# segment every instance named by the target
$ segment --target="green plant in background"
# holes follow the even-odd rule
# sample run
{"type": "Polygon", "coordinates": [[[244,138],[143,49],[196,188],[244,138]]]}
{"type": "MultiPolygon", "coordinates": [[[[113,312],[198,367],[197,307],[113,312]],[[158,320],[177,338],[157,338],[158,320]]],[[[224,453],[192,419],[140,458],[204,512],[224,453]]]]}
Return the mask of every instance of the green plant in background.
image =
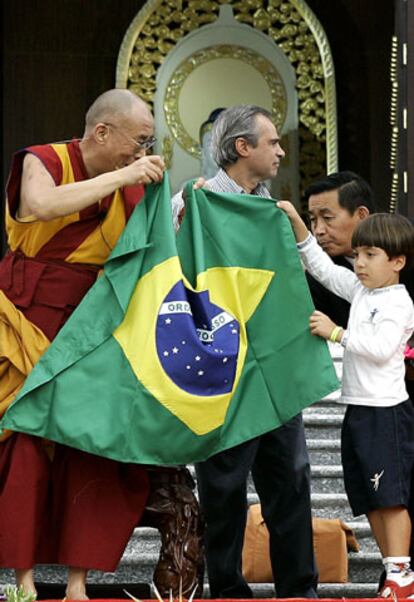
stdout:
{"type": "Polygon", "coordinates": [[[21,584],[18,588],[12,585],[7,585],[4,589],[5,598],[7,602],[34,602],[37,597],[35,593],[27,593],[21,584]]]}

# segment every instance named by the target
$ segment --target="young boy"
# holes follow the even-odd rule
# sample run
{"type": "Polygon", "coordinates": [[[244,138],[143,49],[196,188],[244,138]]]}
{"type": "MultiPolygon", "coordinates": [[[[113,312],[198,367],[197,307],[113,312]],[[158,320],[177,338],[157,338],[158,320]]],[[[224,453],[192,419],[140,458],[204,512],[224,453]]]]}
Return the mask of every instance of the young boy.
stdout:
{"type": "Polygon", "coordinates": [[[328,255],[320,248],[291,203],[282,200],[276,205],[286,212],[291,222],[301,257],[307,270],[328,289],[351,302],[350,316],[346,331],[321,312],[315,311],[310,318],[310,329],[313,334],[341,344],[344,348],[342,392],[341,402],[348,404],[342,429],[342,456],[345,487],[354,516],[366,514],[381,552],[386,572],[385,583],[377,594],[384,598],[414,598],[414,574],[411,570],[409,552],[411,522],[407,509],[414,458],[414,407],[409,399],[404,382],[404,349],[414,329],[414,310],[412,301],[403,285],[399,284],[399,273],[412,260],[414,252],[414,228],[407,218],[392,214],[375,214],[365,219],[357,226],[352,239],[355,261],[354,272],[334,264],[328,255]]]}

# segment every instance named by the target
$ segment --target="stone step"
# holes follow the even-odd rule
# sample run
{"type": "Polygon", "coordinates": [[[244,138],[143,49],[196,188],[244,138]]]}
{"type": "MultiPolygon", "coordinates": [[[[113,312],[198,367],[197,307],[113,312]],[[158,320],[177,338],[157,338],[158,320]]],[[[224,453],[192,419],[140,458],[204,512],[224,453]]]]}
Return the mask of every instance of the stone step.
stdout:
{"type": "MultiPolygon", "coordinates": [[[[123,556],[118,570],[111,577],[113,583],[122,582],[131,582],[135,581],[151,583],[154,568],[158,559],[158,553],[140,552],[138,556],[131,549],[127,549],[123,556]]],[[[354,553],[350,552],[348,556],[349,568],[349,582],[373,583],[377,583],[382,569],[381,558],[379,553],[370,553],[362,552],[354,553]]],[[[95,572],[97,580],[101,577],[98,572],[91,571],[90,579],[93,580],[95,572]]],[[[106,574],[107,581],[111,574],[106,574]]]]}
{"type": "Polygon", "coordinates": [[[349,526],[353,531],[358,542],[360,546],[360,550],[364,552],[378,553],[378,547],[372,535],[372,532],[369,524],[367,520],[356,520],[352,520],[346,521],[347,526],[349,526]]]}
{"type": "Polygon", "coordinates": [[[307,444],[311,465],[341,465],[341,447],[340,438],[325,439],[307,439],[307,444]]]}
{"type": "MultiPolygon", "coordinates": [[[[311,465],[311,491],[314,493],[330,493],[334,492],[341,493],[345,492],[344,488],[342,467],[340,464],[336,465],[330,464],[322,464],[320,465],[311,465]]],[[[249,475],[248,482],[248,493],[254,493],[255,489],[252,477],[249,475]]]]}
{"type": "MultiPolygon", "coordinates": [[[[131,541],[135,541],[137,540],[141,541],[144,546],[148,542],[152,542],[156,539],[159,540],[159,533],[157,529],[150,527],[137,527],[132,536],[131,541]]],[[[365,538],[371,537],[371,533],[370,526],[367,520],[359,520],[353,519],[346,522],[346,523],[354,532],[356,536],[359,541],[365,538]]]]}
{"type": "Polygon", "coordinates": [[[352,582],[378,583],[379,578],[383,567],[381,560],[381,556],[379,552],[351,552],[348,554],[349,566],[349,581],[352,582]]]}
{"type": "MultiPolygon", "coordinates": [[[[319,598],[374,598],[377,591],[377,584],[371,583],[351,583],[322,584],[318,585],[318,594],[319,598]]],[[[250,584],[255,598],[269,598],[274,597],[275,594],[273,584],[250,584]]]]}
{"type": "MultiPolygon", "coordinates": [[[[339,464],[311,464],[311,492],[316,494],[319,493],[324,493],[328,494],[334,492],[345,494],[342,466],[339,464]]],[[[252,476],[249,475],[247,483],[247,491],[251,494],[255,494],[255,488],[252,476]]],[[[320,457],[321,462],[326,458],[322,455],[320,457]]],[[[336,454],[336,462],[339,458],[339,454],[336,454]]]]}
{"type": "Polygon", "coordinates": [[[309,455],[311,466],[316,465],[336,465],[341,464],[341,453],[339,449],[337,451],[333,448],[326,450],[309,450],[309,455]]]}
{"type": "Polygon", "coordinates": [[[325,464],[317,465],[311,464],[311,493],[345,493],[343,478],[343,471],[341,465],[325,464]]]}
{"type": "MultiPolygon", "coordinates": [[[[320,439],[312,439],[308,440],[307,445],[311,461],[312,478],[317,478],[330,476],[336,478],[342,478],[343,474],[340,458],[340,439],[320,439]],[[320,458],[318,462],[311,460],[314,458],[320,458]]],[[[196,475],[194,465],[188,465],[187,467],[196,482],[196,475]]]]}
{"type": "MultiPolygon", "coordinates": [[[[151,583],[154,568],[158,558],[158,553],[150,553],[140,552],[139,556],[132,551],[127,549],[122,558],[119,568],[113,576],[113,582],[133,582],[133,577],[140,582],[151,583]]],[[[349,570],[349,582],[373,583],[377,583],[382,569],[381,559],[380,554],[375,552],[371,553],[361,552],[355,553],[351,552],[348,556],[349,570]]]]}
{"type": "Polygon", "coordinates": [[[305,427],[314,427],[318,426],[322,428],[327,427],[332,427],[341,428],[343,417],[341,414],[325,414],[312,411],[304,412],[303,417],[305,427]]]}
{"type": "MultiPolygon", "coordinates": [[[[155,566],[158,556],[152,551],[146,551],[140,550],[138,557],[137,554],[137,549],[130,542],[122,557],[121,565],[133,566],[138,562],[143,565],[148,566],[155,566]]],[[[348,554],[349,564],[355,565],[357,568],[363,566],[370,566],[381,567],[381,556],[378,551],[370,552],[358,551],[360,552],[349,552],[348,554]]]]}
{"type": "MultiPolygon", "coordinates": [[[[153,552],[159,549],[160,543],[160,537],[157,529],[149,527],[140,527],[134,530],[134,533],[128,545],[130,550],[134,550],[137,555],[137,558],[139,558],[138,554],[142,552],[153,552]]],[[[362,551],[369,552],[377,552],[377,547],[372,537],[370,527],[368,521],[358,520],[347,520],[346,523],[353,531],[360,546],[362,551]]]]}
{"type": "Polygon", "coordinates": [[[341,447],[341,441],[339,436],[328,440],[319,438],[307,438],[307,445],[308,449],[313,450],[335,450],[340,451],[341,447]]]}
{"type": "MultiPolygon", "coordinates": [[[[340,443],[339,431],[337,432],[335,437],[329,438],[329,439],[316,436],[317,437],[307,437],[307,447],[310,455],[319,453],[323,459],[323,454],[326,454],[326,461],[310,462],[315,465],[330,464],[340,464],[341,441],[340,443]],[[334,462],[328,461],[331,456],[337,459],[334,462]],[[338,457],[340,461],[337,461],[338,457]]],[[[196,478],[194,465],[186,465],[194,479],[196,478]]]]}
{"type": "MultiPolygon", "coordinates": [[[[103,573],[99,571],[90,571],[88,578],[89,583],[111,584],[122,583],[151,583],[154,569],[159,554],[155,551],[153,553],[140,551],[138,556],[132,549],[127,549],[116,572],[112,573],[103,573]]],[[[349,553],[349,578],[353,586],[362,585],[367,587],[364,591],[371,592],[376,586],[382,567],[379,553],[349,553]],[[368,589],[368,585],[374,586],[368,589]]],[[[36,579],[44,583],[64,583],[67,577],[67,572],[64,567],[54,566],[38,566],[35,571],[36,579]]],[[[263,592],[273,588],[272,584],[251,584],[256,596],[264,598],[263,592]]],[[[14,583],[12,570],[3,570],[0,576],[0,584],[14,583]]],[[[334,586],[335,591],[348,592],[350,584],[328,584],[334,586]]],[[[320,584],[319,596],[327,597],[327,584],[320,584]]],[[[206,595],[208,595],[208,587],[206,582],[206,595]]],[[[353,597],[344,592],[343,596],[353,597]]],[[[355,587],[352,588],[355,594],[355,587]]]]}
{"type": "Polygon", "coordinates": [[[342,414],[336,413],[329,413],[325,414],[313,411],[305,413],[303,417],[304,421],[306,440],[317,439],[332,439],[337,440],[340,434],[343,418],[342,414]]]}
{"type": "MultiPolygon", "coordinates": [[[[334,509],[336,508],[343,509],[348,507],[348,503],[347,499],[346,494],[329,493],[325,493],[323,494],[312,494],[311,499],[312,503],[312,507],[314,510],[318,510],[326,508],[329,509],[334,509]]],[[[256,493],[249,493],[248,496],[248,501],[249,505],[254,503],[258,503],[258,497],[256,493]]]]}
{"type": "Polygon", "coordinates": [[[325,478],[329,477],[334,478],[343,478],[343,470],[340,464],[335,465],[331,464],[323,464],[319,465],[313,464],[311,467],[312,474],[312,478],[325,478]]]}
{"type": "MultiPolygon", "coordinates": [[[[374,598],[377,591],[377,583],[351,583],[337,583],[331,584],[329,583],[319,584],[318,589],[319,598],[374,598]]],[[[250,584],[255,598],[272,598],[275,594],[273,584],[256,584],[250,584]]],[[[110,584],[115,583],[113,574],[100,574],[99,583],[104,584],[110,584]]],[[[15,581],[11,578],[3,580],[3,575],[7,573],[13,572],[6,570],[0,573],[0,586],[15,581]]],[[[65,578],[62,570],[62,579],[58,581],[56,580],[40,580],[44,583],[65,583],[65,578]]],[[[204,590],[204,598],[209,598],[209,587],[205,583],[204,590]]],[[[95,583],[97,580],[88,579],[88,583],[95,583]]],[[[154,593],[151,598],[156,598],[154,593]]]]}
{"type": "MultiPolygon", "coordinates": [[[[131,553],[136,553],[138,561],[140,553],[153,553],[158,552],[160,545],[160,538],[158,530],[150,527],[140,527],[135,530],[127,547],[131,553]]],[[[347,520],[346,523],[353,531],[358,542],[363,552],[377,552],[377,546],[373,539],[368,521],[358,520],[347,520]]]]}
{"type": "MultiPolygon", "coordinates": [[[[353,516],[347,500],[346,494],[336,493],[312,493],[311,495],[313,515],[322,518],[331,519],[338,518],[347,523],[353,519],[353,516]]],[[[248,493],[248,503],[251,504],[260,503],[256,493],[248,493]]]]}
{"type": "MultiPolygon", "coordinates": [[[[319,598],[374,598],[377,591],[377,583],[349,583],[327,583],[319,584],[318,589],[319,598]]],[[[255,597],[261,599],[275,597],[274,587],[272,583],[264,584],[255,583],[250,585],[255,597]]],[[[101,575],[99,579],[88,579],[89,583],[111,584],[116,583],[137,583],[136,579],[129,581],[114,580],[112,574],[108,574],[108,576],[101,575]]],[[[41,580],[42,583],[65,583],[65,577],[58,581],[56,580],[41,580]]],[[[209,594],[209,588],[207,582],[204,587],[204,592],[203,597],[208,600],[209,594]]],[[[0,585],[8,583],[13,583],[13,580],[0,581],[0,585]]],[[[154,593],[151,598],[156,598],[154,593]]]]}

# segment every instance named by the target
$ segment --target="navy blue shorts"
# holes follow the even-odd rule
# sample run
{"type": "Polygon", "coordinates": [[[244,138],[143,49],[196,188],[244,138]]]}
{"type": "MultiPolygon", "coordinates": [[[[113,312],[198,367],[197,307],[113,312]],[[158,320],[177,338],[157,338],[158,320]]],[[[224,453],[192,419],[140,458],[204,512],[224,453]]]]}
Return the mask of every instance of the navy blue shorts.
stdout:
{"type": "Polygon", "coordinates": [[[380,508],[402,506],[407,506],[410,493],[411,478],[414,465],[414,404],[408,400],[395,406],[383,408],[351,405],[347,407],[341,432],[341,448],[345,488],[354,516],[358,516],[380,508]]]}

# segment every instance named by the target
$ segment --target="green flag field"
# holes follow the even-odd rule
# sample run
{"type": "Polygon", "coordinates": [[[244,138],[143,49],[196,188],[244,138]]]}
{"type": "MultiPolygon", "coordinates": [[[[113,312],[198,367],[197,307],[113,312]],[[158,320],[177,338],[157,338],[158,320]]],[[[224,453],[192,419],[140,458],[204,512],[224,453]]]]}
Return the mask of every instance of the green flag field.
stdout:
{"type": "Polygon", "coordinates": [[[169,184],[166,176],[162,184],[148,186],[144,200],[137,206],[100,277],[31,372],[20,393],[5,415],[1,427],[38,436],[118,461],[160,465],[173,465],[201,461],[220,451],[277,428],[305,408],[339,387],[326,342],[310,334],[309,319],[313,306],[288,218],[271,199],[248,195],[219,194],[187,187],[186,215],[177,237],[172,226],[169,184]]]}

